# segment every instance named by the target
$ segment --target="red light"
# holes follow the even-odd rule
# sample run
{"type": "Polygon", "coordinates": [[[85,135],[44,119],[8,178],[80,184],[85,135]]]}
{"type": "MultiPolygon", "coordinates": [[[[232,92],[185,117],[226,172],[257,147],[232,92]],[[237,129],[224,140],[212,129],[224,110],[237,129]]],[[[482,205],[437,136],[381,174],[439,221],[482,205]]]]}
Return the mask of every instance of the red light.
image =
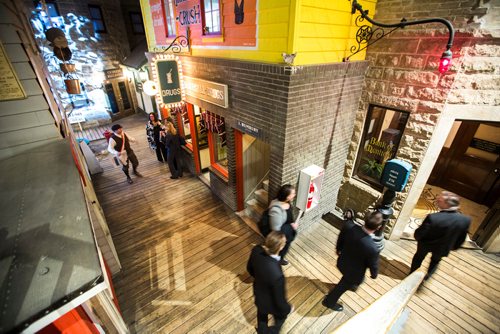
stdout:
{"type": "Polygon", "coordinates": [[[450,50],[446,50],[442,55],[439,65],[439,71],[440,73],[444,73],[448,70],[451,65],[452,54],[450,50]]]}

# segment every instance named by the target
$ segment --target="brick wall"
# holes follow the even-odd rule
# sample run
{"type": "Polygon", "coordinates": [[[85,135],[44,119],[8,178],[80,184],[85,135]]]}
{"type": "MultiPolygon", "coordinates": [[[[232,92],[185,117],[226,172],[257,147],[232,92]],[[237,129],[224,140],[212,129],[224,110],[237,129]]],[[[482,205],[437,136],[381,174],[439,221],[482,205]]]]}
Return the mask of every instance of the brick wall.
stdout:
{"type": "MultiPolygon", "coordinates": [[[[416,2],[393,0],[379,0],[374,20],[384,23],[396,22],[403,17],[412,20],[430,17],[443,17],[451,21],[457,30],[452,50],[453,58],[451,70],[444,74],[438,72],[439,59],[446,46],[448,35],[447,29],[441,24],[434,24],[411,27],[400,30],[379,41],[368,48],[367,56],[370,66],[365,79],[363,93],[356,119],[338,204],[341,209],[351,207],[360,212],[367,211],[368,206],[375,205],[381,193],[353,178],[353,169],[369,103],[381,105],[410,112],[410,116],[396,156],[412,163],[413,169],[408,186],[398,196],[394,206],[397,217],[409,191],[422,159],[426,152],[435,126],[444,108],[450,104],[484,105],[497,106],[500,99],[497,94],[499,79],[499,39],[493,36],[498,30],[498,20],[491,20],[491,16],[498,17],[499,10],[495,6],[478,1],[438,1],[428,0],[416,2]]],[[[391,221],[386,230],[389,234],[395,222],[391,221]]]]}
{"type": "Polygon", "coordinates": [[[188,96],[186,101],[196,104],[225,118],[228,149],[229,179],[227,183],[215,175],[211,175],[212,190],[232,209],[236,210],[236,190],[234,144],[234,129],[237,119],[260,129],[262,135],[260,139],[270,144],[270,198],[274,198],[280,186],[287,183],[296,185],[298,181],[299,171],[311,164],[316,164],[326,169],[325,179],[321,195],[321,205],[304,217],[302,226],[305,227],[320,216],[334,208],[352,130],[352,126],[362,86],[363,76],[367,66],[367,62],[346,63],[298,67],[293,67],[228,60],[191,57],[181,57],[184,75],[229,85],[229,107],[225,109],[188,96]]]}

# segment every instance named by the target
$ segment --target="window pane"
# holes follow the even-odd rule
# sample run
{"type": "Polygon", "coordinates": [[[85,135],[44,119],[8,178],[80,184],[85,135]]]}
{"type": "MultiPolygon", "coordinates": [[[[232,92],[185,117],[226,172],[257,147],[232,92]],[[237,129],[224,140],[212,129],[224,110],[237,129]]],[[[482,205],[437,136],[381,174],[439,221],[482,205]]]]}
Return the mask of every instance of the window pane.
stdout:
{"type": "Polygon", "coordinates": [[[212,10],[214,11],[218,11],[219,9],[219,0],[212,0],[212,10]]]}
{"type": "Polygon", "coordinates": [[[144,33],[144,28],[142,24],[134,24],[133,27],[133,32],[136,33],[144,33]]]}
{"type": "Polygon", "coordinates": [[[224,136],[218,135],[216,132],[212,135],[214,136],[215,148],[215,159],[216,163],[227,169],[228,164],[227,153],[227,147],[223,141],[225,140],[224,136]]]}
{"type": "Polygon", "coordinates": [[[94,28],[95,32],[104,32],[105,30],[104,24],[103,21],[99,20],[94,20],[93,23],[94,28]]]}
{"type": "Polygon", "coordinates": [[[364,146],[360,148],[357,158],[355,175],[373,185],[377,188],[381,187],[379,180],[386,161],[395,157],[396,152],[404,130],[409,113],[389,109],[375,106],[370,106],[364,128],[363,139],[364,146]]]}
{"type": "Polygon", "coordinates": [[[90,14],[91,18],[96,19],[102,19],[100,9],[97,7],[89,7],[90,11],[90,14]]]}
{"type": "Polygon", "coordinates": [[[212,6],[211,2],[213,1],[210,0],[204,0],[204,8],[206,13],[211,11],[212,10],[212,6]]]}
{"type": "Polygon", "coordinates": [[[209,13],[207,16],[206,14],[206,22],[205,22],[207,29],[208,27],[208,32],[213,32],[212,22],[212,18],[209,13]]]}
{"type": "Polygon", "coordinates": [[[46,4],[48,12],[50,17],[55,17],[60,16],[57,9],[56,5],[53,3],[48,3],[46,4]]]}
{"type": "Polygon", "coordinates": [[[213,12],[213,25],[212,32],[218,32],[220,31],[220,27],[219,12],[213,12]]]}

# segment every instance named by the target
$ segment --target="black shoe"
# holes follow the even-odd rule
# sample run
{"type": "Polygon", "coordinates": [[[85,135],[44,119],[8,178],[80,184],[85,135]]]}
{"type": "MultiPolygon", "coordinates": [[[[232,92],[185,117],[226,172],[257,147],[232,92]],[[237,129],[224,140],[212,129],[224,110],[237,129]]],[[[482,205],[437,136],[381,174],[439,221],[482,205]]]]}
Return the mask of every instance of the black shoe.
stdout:
{"type": "Polygon", "coordinates": [[[178,179],[178,177],[170,176],[171,179],[178,179]]]}
{"type": "Polygon", "coordinates": [[[130,184],[134,183],[132,182],[134,181],[130,178],[127,178],[127,182],[130,184]]]}
{"type": "Polygon", "coordinates": [[[343,306],[341,304],[337,303],[332,307],[328,306],[326,303],[326,296],[322,301],[322,305],[327,308],[331,309],[338,312],[343,311],[343,306]]]}
{"type": "Polygon", "coordinates": [[[289,263],[286,259],[282,258],[280,261],[280,264],[283,266],[285,266],[289,264],[289,263]]]}
{"type": "Polygon", "coordinates": [[[136,175],[138,177],[142,177],[144,176],[137,171],[132,172],[135,174],[133,175],[136,175]]]}

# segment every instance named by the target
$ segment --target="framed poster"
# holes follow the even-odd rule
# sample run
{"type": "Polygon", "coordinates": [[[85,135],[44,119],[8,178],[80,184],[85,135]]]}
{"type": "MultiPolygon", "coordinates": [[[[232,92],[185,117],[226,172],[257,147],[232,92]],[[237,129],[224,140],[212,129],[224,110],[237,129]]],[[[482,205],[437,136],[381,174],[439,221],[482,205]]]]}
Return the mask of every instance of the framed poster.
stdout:
{"type": "Polygon", "coordinates": [[[26,99],[27,96],[6,53],[2,43],[0,41],[0,101],[14,100],[21,99],[26,99]]]}

